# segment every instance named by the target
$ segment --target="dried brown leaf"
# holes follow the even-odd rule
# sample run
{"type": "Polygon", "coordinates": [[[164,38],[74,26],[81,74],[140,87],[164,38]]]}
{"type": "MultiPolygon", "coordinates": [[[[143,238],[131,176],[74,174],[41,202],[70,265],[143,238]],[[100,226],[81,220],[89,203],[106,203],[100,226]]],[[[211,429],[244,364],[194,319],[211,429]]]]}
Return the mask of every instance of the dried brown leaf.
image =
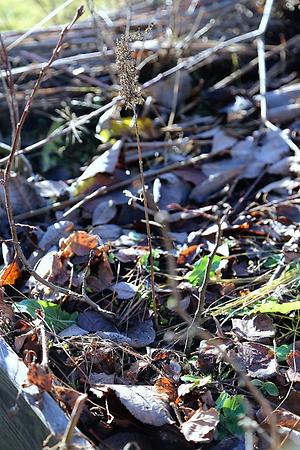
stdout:
{"type": "Polygon", "coordinates": [[[203,408],[199,408],[191,418],[187,421],[182,424],[181,428],[182,432],[187,440],[190,441],[200,443],[207,443],[212,441],[217,426],[219,422],[219,415],[216,409],[212,408],[205,410],[203,408]]]}

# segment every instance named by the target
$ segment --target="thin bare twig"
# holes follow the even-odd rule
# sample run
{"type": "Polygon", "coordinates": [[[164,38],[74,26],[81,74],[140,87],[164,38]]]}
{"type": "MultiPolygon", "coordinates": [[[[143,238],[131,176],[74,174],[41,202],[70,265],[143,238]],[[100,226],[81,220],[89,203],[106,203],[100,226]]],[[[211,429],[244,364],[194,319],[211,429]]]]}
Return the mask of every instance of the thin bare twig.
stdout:
{"type": "Polygon", "coordinates": [[[219,217],[217,223],[217,229],[214,246],[208,258],[202,283],[198,291],[198,302],[196,311],[192,320],[189,325],[187,330],[187,334],[185,346],[185,350],[190,351],[194,336],[196,335],[201,324],[202,320],[202,315],[204,310],[205,302],[205,297],[207,288],[210,278],[210,273],[214,258],[216,254],[221,241],[222,235],[222,223],[219,217]]]}
{"type": "Polygon", "coordinates": [[[161,231],[164,241],[164,246],[168,252],[167,257],[168,273],[168,277],[169,285],[171,289],[172,293],[172,301],[175,302],[171,304],[171,309],[175,311],[187,324],[191,324],[191,319],[189,315],[182,307],[181,302],[181,298],[180,293],[177,286],[176,277],[176,264],[174,260],[174,256],[170,253],[174,250],[173,249],[172,241],[170,236],[169,221],[170,221],[169,214],[165,211],[160,211],[155,214],[155,219],[161,226],[161,231]]]}
{"type": "Polygon", "coordinates": [[[87,297],[72,291],[69,289],[58,286],[40,276],[29,264],[24,254],[21,246],[18,240],[17,229],[14,219],[9,187],[12,169],[20,138],[23,127],[30,111],[33,99],[38,90],[44,76],[51,64],[59,54],[62,48],[63,41],[66,34],[83,13],[83,7],[79,7],[73,19],[68,25],[63,28],[59,39],[48,62],[40,72],[39,76],[29,97],[19,120],[16,126],[16,130],[12,144],[11,150],[4,173],[4,180],[3,182],[5,198],[5,204],[12,240],[16,253],[27,271],[39,282],[48,287],[52,290],[67,296],[71,296],[79,300],[87,303],[92,307],[101,313],[111,318],[114,317],[113,313],[103,310],[95,303],[87,297]]]}
{"type": "Polygon", "coordinates": [[[13,141],[16,130],[17,123],[19,119],[19,115],[18,106],[16,99],[16,93],[11,70],[11,66],[9,60],[7,50],[4,44],[1,33],[0,34],[0,60],[5,71],[5,76],[2,75],[2,81],[5,93],[10,115],[10,119],[12,128],[12,141],[13,141]]]}

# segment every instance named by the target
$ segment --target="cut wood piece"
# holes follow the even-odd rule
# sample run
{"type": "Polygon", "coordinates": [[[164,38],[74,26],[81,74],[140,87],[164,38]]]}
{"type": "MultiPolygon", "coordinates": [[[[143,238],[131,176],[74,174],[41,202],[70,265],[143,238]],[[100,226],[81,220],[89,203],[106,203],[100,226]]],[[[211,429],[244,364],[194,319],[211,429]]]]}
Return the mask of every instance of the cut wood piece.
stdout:
{"type": "MultiPolygon", "coordinates": [[[[65,432],[68,423],[68,419],[53,398],[47,392],[39,393],[37,386],[22,387],[27,379],[27,368],[25,365],[1,336],[0,338],[0,424],[1,450],[21,449],[24,450],[41,450],[43,443],[49,436],[53,436],[49,442],[49,445],[58,442],[65,432]]],[[[72,444],[76,445],[80,448],[91,450],[95,448],[78,430],[75,430],[72,441],[72,444]]]]}

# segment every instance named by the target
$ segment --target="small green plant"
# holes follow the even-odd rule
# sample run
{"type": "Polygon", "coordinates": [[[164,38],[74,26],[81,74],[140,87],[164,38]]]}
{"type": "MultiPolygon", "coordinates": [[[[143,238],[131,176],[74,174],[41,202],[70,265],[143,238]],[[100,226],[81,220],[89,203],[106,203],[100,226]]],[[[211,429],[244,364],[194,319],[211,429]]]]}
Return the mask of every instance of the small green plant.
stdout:
{"type": "Polygon", "coordinates": [[[293,345],[291,344],[284,344],[276,348],[276,353],[277,361],[280,362],[285,362],[289,353],[292,351],[293,347],[293,345]]]}
{"type": "Polygon", "coordinates": [[[272,382],[259,380],[260,379],[256,379],[252,380],[252,382],[253,385],[259,388],[263,395],[276,396],[278,396],[279,395],[279,391],[276,385],[272,382]]]}
{"type": "Polygon", "coordinates": [[[270,256],[263,262],[263,267],[267,269],[272,269],[277,267],[280,263],[282,259],[282,255],[280,254],[274,254],[270,256]]]}
{"type": "Polygon", "coordinates": [[[71,314],[61,309],[60,305],[42,300],[26,299],[18,303],[13,306],[16,312],[21,312],[29,314],[30,316],[34,318],[38,310],[42,310],[44,315],[45,322],[51,330],[52,328],[57,332],[59,332],[70,326],[74,324],[78,316],[77,311],[71,314]]]}
{"type": "MultiPolygon", "coordinates": [[[[209,261],[209,256],[206,255],[194,264],[192,271],[188,272],[185,277],[193,286],[201,286],[202,283],[204,278],[207,265],[209,261]]],[[[210,274],[210,279],[212,279],[216,276],[216,272],[219,268],[222,260],[221,256],[215,255],[212,262],[210,274]]]]}
{"type": "Polygon", "coordinates": [[[201,387],[206,385],[212,383],[212,376],[210,375],[204,376],[204,377],[189,374],[181,376],[181,380],[186,383],[193,383],[194,385],[194,387],[201,387]]]}
{"type": "MultiPolygon", "coordinates": [[[[151,265],[149,260],[150,254],[151,253],[145,253],[144,255],[140,256],[139,261],[143,269],[150,273],[151,269],[151,265]]],[[[159,258],[161,254],[162,253],[160,249],[153,249],[152,256],[153,254],[153,267],[154,271],[159,272],[159,258]]]]}
{"type": "Polygon", "coordinates": [[[239,424],[240,419],[244,416],[246,412],[246,408],[245,397],[242,395],[236,395],[230,396],[227,392],[223,391],[220,395],[216,401],[216,408],[220,413],[220,421],[218,429],[219,431],[219,439],[224,438],[227,434],[240,435],[244,433],[242,428],[239,424]]]}

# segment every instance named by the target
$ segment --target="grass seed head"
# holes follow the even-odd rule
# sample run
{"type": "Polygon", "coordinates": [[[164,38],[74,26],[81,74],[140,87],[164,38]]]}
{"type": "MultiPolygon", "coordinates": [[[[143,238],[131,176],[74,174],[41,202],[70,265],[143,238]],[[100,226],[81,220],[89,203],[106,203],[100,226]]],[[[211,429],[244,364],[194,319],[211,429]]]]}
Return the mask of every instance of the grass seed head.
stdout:
{"type": "Polygon", "coordinates": [[[138,83],[138,71],[135,60],[133,59],[131,54],[130,43],[137,40],[143,40],[146,33],[149,31],[150,27],[149,26],[145,32],[138,31],[127,35],[123,35],[116,41],[116,62],[120,85],[120,94],[125,103],[125,107],[134,110],[137,105],[143,104],[144,100],[142,96],[140,87],[138,83]]]}

